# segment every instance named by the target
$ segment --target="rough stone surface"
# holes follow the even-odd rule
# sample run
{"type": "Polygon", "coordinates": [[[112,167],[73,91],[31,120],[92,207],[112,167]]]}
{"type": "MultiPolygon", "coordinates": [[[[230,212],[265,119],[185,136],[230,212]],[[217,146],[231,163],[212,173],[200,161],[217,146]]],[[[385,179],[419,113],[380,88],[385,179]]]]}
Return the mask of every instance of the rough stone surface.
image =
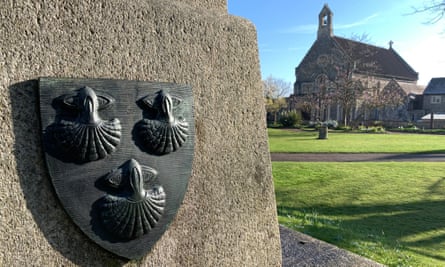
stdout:
{"type": "Polygon", "coordinates": [[[215,10],[224,11],[226,12],[227,10],[227,1],[225,0],[178,0],[185,3],[186,3],[190,5],[194,5],[200,8],[215,9],[215,10]]]}
{"type": "Polygon", "coordinates": [[[203,1],[115,0],[78,1],[6,0],[0,6],[0,134],[0,266],[265,266],[279,266],[281,262],[280,244],[262,98],[261,86],[255,28],[251,23],[227,14],[224,0],[203,1]],[[85,77],[151,80],[190,84],[194,90],[196,129],[196,149],[192,175],[184,202],[170,228],[147,256],[140,260],[128,262],[104,250],[88,239],[70,220],[55,196],[43,159],[40,136],[37,101],[37,78],[42,76],[59,77],[85,77]]]}
{"type": "Polygon", "coordinates": [[[383,267],[383,265],[357,255],[322,241],[313,238],[309,236],[289,229],[283,226],[280,226],[280,231],[282,246],[282,266],[285,267],[321,266],[326,267],[335,267],[339,266],[346,267],[354,267],[358,266],[363,267],[383,267]]]}

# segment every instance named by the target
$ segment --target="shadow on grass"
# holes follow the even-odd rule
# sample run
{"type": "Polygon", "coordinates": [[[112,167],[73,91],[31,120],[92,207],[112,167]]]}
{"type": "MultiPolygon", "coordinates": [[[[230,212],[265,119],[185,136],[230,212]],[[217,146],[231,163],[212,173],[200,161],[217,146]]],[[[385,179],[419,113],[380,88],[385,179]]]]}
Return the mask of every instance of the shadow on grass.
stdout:
{"type": "MultiPolygon", "coordinates": [[[[304,227],[305,232],[316,237],[335,244],[341,245],[347,249],[353,247],[351,240],[358,239],[373,241],[382,237],[387,246],[402,246],[406,249],[416,253],[439,260],[445,261],[445,256],[434,253],[425,252],[425,247],[445,245],[445,200],[435,201],[431,200],[408,202],[407,203],[378,205],[354,205],[332,206],[323,205],[295,206],[278,205],[278,216],[294,216],[299,219],[305,220],[304,216],[317,218],[309,218],[313,222],[304,227]],[[332,220],[324,218],[337,218],[332,220]],[[328,223],[337,220],[336,223],[328,223]]],[[[440,184],[445,182],[445,177],[429,188],[434,192],[440,184]]],[[[293,229],[300,230],[298,226],[293,229]]]]}
{"type": "Polygon", "coordinates": [[[430,150],[420,151],[409,153],[410,154],[445,154],[445,149],[439,149],[437,150],[430,150]]]}

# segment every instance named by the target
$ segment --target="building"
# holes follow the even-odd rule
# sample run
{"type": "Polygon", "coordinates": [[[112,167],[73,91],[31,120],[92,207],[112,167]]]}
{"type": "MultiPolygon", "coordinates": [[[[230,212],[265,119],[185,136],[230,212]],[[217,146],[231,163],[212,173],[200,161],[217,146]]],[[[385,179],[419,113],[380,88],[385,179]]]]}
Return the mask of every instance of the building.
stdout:
{"type": "Polygon", "coordinates": [[[445,128],[445,76],[440,78],[432,78],[425,89],[422,96],[417,98],[419,103],[417,103],[421,106],[422,116],[416,121],[416,125],[421,128],[445,128]]]}
{"type": "Polygon", "coordinates": [[[432,78],[425,89],[423,93],[423,110],[427,113],[445,113],[445,77],[440,78],[432,78]]]}
{"type": "Polygon", "coordinates": [[[306,119],[315,120],[327,120],[332,119],[340,122],[376,120],[409,121],[417,118],[423,114],[414,110],[417,106],[413,103],[415,99],[419,100],[418,96],[422,94],[423,87],[417,85],[418,74],[392,47],[393,42],[389,42],[389,48],[383,48],[361,42],[340,37],[334,35],[333,14],[326,3],[319,14],[317,38],[303,59],[295,70],[296,80],[294,84],[294,92],[290,99],[290,107],[303,110],[303,115],[306,119]],[[401,99],[397,104],[394,99],[401,99]],[[383,100],[388,100],[388,103],[383,103],[383,100]]]}

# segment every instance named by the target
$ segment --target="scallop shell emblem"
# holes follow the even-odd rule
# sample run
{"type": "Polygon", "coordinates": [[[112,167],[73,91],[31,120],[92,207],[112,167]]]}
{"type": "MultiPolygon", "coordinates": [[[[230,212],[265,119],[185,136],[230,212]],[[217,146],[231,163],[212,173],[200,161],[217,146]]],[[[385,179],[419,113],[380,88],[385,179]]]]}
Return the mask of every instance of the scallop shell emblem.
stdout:
{"type": "Polygon", "coordinates": [[[100,215],[102,223],[107,230],[118,238],[129,240],[135,239],[143,235],[148,233],[155,227],[162,216],[166,202],[166,195],[162,186],[155,184],[157,174],[156,170],[149,167],[140,165],[136,160],[131,159],[121,167],[108,174],[105,178],[107,185],[116,189],[116,195],[110,194],[105,195],[102,200],[100,215]]]}
{"type": "MultiPolygon", "coordinates": [[[[183,202],[192,172],[195,144],[194,96],[191,85],[152,81],[92,78],[39,77],[38,82],[42,146],[49,176],[55,193],[67,214],[83,233],[99,246],[120,257],[137,261],[147,255],[166,232],[174,220],[183,202]]],[[[35,82],[25,82],[19,86],[35,86],[35,82]]]]}
{"type": "Polygon", "coordinates": [[[51,134],[52,141],[57,148],[72,161],[77,162],[87,162],[99,160],[104,158],[108,155],[115,151],[120,142],[121,134],[121,125],[119,119],[115,118],[110,120],[102,120],[99,115],[98,111],[107,107],[113,103],[114,99],[107,95],[101,94],[99,97],[91,87],[83,87],[74,94],[69,94],[61,96],[61,102],[64,109],[73,111],[77,114],[73,120],[63,119],[47,127],[47,132],[51,134]]]}
{"type": "Polygon", "coordinates": [[[189,130],[189,124],[182,118],[174,117],[174,110],[182,101],[162,90],[157,92],[153,100],[149,95],[141,100],[140,101],[142,108],[147,111],[151,111],[152,116],[149,118],[145,118],[136,124],[136,136],[143,150],[151,154],[164,155],[176,151],[183,145],[187,138],[189,130]]]}

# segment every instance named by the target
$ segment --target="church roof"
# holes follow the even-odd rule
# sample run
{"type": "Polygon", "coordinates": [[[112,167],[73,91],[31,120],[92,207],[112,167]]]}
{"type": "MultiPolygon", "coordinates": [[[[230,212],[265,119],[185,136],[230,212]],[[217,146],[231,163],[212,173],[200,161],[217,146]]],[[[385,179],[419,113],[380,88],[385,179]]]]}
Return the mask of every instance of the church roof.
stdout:
{"type": "Polygon", "coordinates": [[[424,95],[430,95],[445,94],[445,77],[441,77],[443,78],[432,78],[428,84],[424,92],[424,95]]]}
{"type": "Polygon", "coordinates": [[[425,89],[425,86],[421,85],[417,85],[416,83],[406,82],[399,82],[393,78],[390,81],[386,86],[394,86],[398,87],[405,92],[406,95],[421,95],[425,89]]]}
{"type": "Polygon", "coordinates": [[[388,49],[371,45],[364,43],[336,36],[332,37],[347,54],[357,63],[356,68],[356,72],[361,73],[367,73],[389,78],[401,79],[411,81],[418,81],[418,73],[414,71],[404,59],[391,47],[388,49]]]}

